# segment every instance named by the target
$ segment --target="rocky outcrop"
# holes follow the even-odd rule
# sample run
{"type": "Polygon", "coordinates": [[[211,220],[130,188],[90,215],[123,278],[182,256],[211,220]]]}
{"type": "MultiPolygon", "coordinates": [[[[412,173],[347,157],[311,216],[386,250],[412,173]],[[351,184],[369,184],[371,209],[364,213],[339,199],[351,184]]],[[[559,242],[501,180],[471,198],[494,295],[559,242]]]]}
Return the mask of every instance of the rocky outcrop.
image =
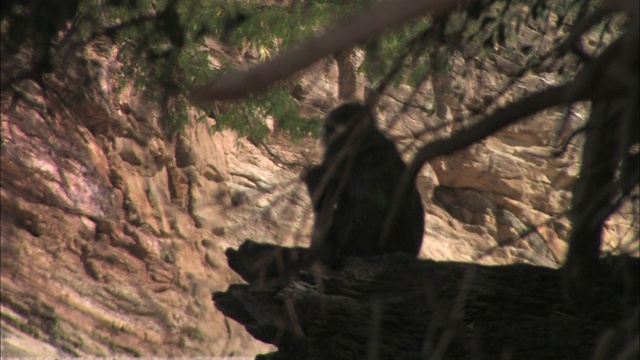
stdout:
{"type": "Polygon", "coordinates": [[[210,134],[206,123],[198,123],[173,139],[168,139],[159,126],[156,108],[133,91],[125,90],[117,96],[108,90],[114,79],[104,83],[92,81],[82,97],[72,97],[69,90],[92,78],[87,63],[107,74],[112,64],[109,54],[83,54],[67,73],[53,75],[46,83],[54,89],[45,97],[34,83],[23,82],[20,89],[27,97],[12,102],[9,92],[2,94],[2,175],[1,188],[2,306],[3,356],[79,356],[140,355],[185,356],[255,353],[269,348],[250,338],[243,329],[215,310],[211,302],[211,291],[222,290],[235,278],[224,266],[223,250],[240,240],[227,233],[229,224],[227,212],[231,204],[230,177],[227,159],[228,133],[210,134]]]}
{"type": "Polygon", "coordinates": [[[598,345],[599,359],[614,359],[613,354],[627,354],[626,359],[634,358],[634,346],[637,342],[637,326],[629,326],[637,313],[638,283],[638,259],[626,256],[608,257],[595,264],[599,269],[593,280],[594,296],[579,310],[563,301],[561,281],[562,270],[522,264],[502,266],[484,266],[472,263],[444,262],[417,259],[398,253],[366,258],[350,258],[339,272],[319,266],[304,268],[294,277],[282,282],[283,273],[274,264],[293,264],[291,260],[309,257],[308,249],[281,247],[248,240],[237,249],[228,249],[227,254],[229,265],[249,284],[233,284],[224,292],[217,292],[213,296],[217,308],[246,327],[247,331],[260,340],[276,345],[279,351],[258,358],[309,359],[395,358],[408,359],[438,358],[455,359],[469,359],[480,354],[487,358],[498,358],[507,354],[515,358],[540,359],[589,359],[598,345]],[[601,337],[600,332],[612,323],[617,323],[601,337]]]}

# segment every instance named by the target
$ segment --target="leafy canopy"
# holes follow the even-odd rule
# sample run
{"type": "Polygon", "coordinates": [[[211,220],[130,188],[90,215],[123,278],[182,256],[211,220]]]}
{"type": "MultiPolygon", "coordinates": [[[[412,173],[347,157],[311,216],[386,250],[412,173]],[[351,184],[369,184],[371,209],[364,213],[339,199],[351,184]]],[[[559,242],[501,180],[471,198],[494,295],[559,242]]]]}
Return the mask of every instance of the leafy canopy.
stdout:
{"type": "MultiPolygon", "coordinates": [[[[52,72],[52,56],[75,46],[79,47],[99,38],[108,37],[118,45],[120,85],[131,82],[147,96],[163,106],[162,120],[169,134],[182,130],[190,121],[187,111],[189,104],[185,96],[188,88],[212,80],[236,65],[223,54],[215,54],[223,66],[215,67],[211,64],[212,49],[207,45],[207,39],[215,39],[232,53],[242,56],[248,53],[257,54],[255,61],[262,61],[298,43],[347,14],[353,13],[376,1],[362,0],[345,2],[337,0],[269,1],[191,0],[65,0],[56,2],[34,0],[24,3],[10,0],[2,2],[2,29],[3,47],[15,53],[24,46],[33,50],[33,74],[52,72]]],[[[519,12],[509,11],[521,5],[508,1],[493,1],[489,6],[473,7],[457,12],[437,21],[424,17],[388,32],[384,36],[361,45],[365,52],[365,60],[360,69],[372,83],[380,81],[394,69],[399,54],[406,52],[401,70],[393,74],[392,85],[404,82],[416,87],[434,73],[450,71],[448,60],[452,52],[467,46],[466,53],[484,54],[500,47],[505,51],[512,49],[526,54],[525,64],[529,65],[539,61],[540,55],[531,49],[514,49],[513,37],[527,21],[541,19],[547,22],[554,15],[558,28],[584,8],[579,1],[562,1],[552,5],[539,1],[527,1],[529,10],[525,16],[514,16],[519,12]]],[[[216,107],[200,106],[200,117],[214,115],[218,124],[213,129],[232,128],[241,134],[261,138],[268,134],[264,119],[271,116],[277,127],[291,134],[294,139],[309,134],[317,134],[318,120],[301,116],[296,101],[290,96],[292,84],[280,84],[264,94],[252,96],[240,102],[225,104],[223,113],[216,107]]]]}

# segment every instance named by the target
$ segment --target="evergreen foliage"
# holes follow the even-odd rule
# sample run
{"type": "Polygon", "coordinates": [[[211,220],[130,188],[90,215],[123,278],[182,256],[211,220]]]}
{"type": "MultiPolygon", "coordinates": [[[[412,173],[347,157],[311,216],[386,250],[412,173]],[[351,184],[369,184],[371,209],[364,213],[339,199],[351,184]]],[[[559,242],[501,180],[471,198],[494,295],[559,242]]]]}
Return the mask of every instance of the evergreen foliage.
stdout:
{"type": "MultiPolygon", "coordinates": [[[[3,90],[12,82],[27,78],[35,78],[52,70],[52,60],[57,54],[84,46],[101,37],[110,38],[118,47],[117,59],[124,65],[119,69],[120,87],[131,81],[148,98],[161,104],[163,110],[162,119],[168,134],[182,130],[190,121],[187,111],[189,104],[184,96],[189,88],[209,80],[231,68],[231,63],[216,70],[209,62],[210,52],[205,43],[206,37],[217,39],[227,46],[241,53],[251,50],[259,54],[259,61],[264,61],[276,52],[291,46],[334,20],[337,15],[355,11],[367,1],[344,3],[340,1],[304,1],[289,5],[251,1],[241,2],[225,0],[69,0],[62,3],[34,0],[24,4],[14,1],[2,2],[2,30],[3,48],[15,54],[26,47],[33,52],[33,66],[3,83],[3,90]]],[[[284,86],[276,86],[269,92],[226,106],[227,111],[216,115],[217,124],[213,129],[230,128],[244,135],[262,138],[268,134],[264,120],[268,115],[274,118],[277,127],[291,134],[294,139],[318,132],[318,120],[301,116],[296,103],[284,86]]],[[[213,109],[201,108],[201,115],[210,114],[213,109]]]]}
{"type": "MultiPolygon", "coordinates": [[[[296,44],[347,14],[355,12],[374,2],[370,0],[345,2],[332,0],[283,2],[212,0],[69,0],[54,3],[42,0],[25,2],[7,1],[2,3],[2,30],[3,48],[15,53],[26,47],[33,51],[31,68],[22,73],[23,77],[35,77],[52,70],[52,59],[57,54],[83,46],[100,37],[108,37],[118,45],[118,59],[123,65],[120,69],[121,84],[131,81],[151,99],[161,104],[164,111],[162,119],[168,134],[181,130],[189,123],[187,89],[215,78],[233,67],[229,60],[220,59],[227,64],[217,69],[211,66],[205,39],[212,38],[241,54],[251,51],[261,61],[296,44]]],[[[424,17],[360,46],[365,50],[365,60],[360,69],[373,85],[392,73],[391,85],[405,82],[417,88],[435,74],[450,71],[449,60],[453,52],[462,52],[468,59],[497,52],[526,54],[524,71],[544,61],[544,55],[534,49],[517,49],[516,39],[522,25],[532,21],[550,24],[553,16],[556,29],[585,11],[586,5],[576,0],[558,2],[553,4],[535,0],[526,2],[530,11],[522,12],[523,4],[510,1],[496,1],[456,12],[437,21],[424,17]],[[402,59],[398,61],[398,54],[404,54],[402,59]]],[[[268,132],[263,120],[269,116],[273,117],[278,128],[290,133],[294,139],[318,131],[317,120],[300,116],[298,108],[284,83],[263,94],[224,106],[225,112],[215,114],[218,122],[214,129],[231,128],[242,134],[263,138],[268,132]]],[[[213,108],[201,108],[201,116],[212,113],[213,108]]],[[[3,90],[10,81],[3,81],[3,90]]]]}

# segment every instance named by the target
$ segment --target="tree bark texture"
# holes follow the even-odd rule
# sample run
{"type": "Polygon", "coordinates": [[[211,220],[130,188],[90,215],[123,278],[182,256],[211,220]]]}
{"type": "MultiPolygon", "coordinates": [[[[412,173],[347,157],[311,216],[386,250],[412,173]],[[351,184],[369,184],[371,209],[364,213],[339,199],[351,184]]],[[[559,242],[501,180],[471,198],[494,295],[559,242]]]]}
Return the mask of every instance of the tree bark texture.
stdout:
{"type": "Polygon", "coordinates": [[[281,359],[591,359],[596,348],[599,336],[609,325],[630,317],[638,303],[640,263],[637,258],[611,257],[601,259],[593,283],[595,295],[579,308],[564,304],[561,286],[561,270],[521,264],[502,266],[484,266],[470,263],[440,262],[414,259],[409,256],[393,254],[378,257],[349,259],[342,271],[330,271],[319,266],[303,267],[304,259],[311,259],[305,248],[287,248],[247,241],[237,250],[227,249],[229,265],[249,283],[231,285],[226,292],[216,292],[213,297],[216,307],[226,315],[241,323],[257,339],[278,346],[278,351],[258,358],[281,359]]]}

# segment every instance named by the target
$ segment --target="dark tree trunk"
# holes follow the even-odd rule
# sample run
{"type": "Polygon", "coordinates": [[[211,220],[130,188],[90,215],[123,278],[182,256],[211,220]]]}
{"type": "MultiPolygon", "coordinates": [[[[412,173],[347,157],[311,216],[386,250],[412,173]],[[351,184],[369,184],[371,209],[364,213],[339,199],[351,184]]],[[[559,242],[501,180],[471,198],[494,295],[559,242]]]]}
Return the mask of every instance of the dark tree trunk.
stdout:
{"type": "Polygon", "coordinates": [[[418,260],[400,254],[350,260],[341,272],[333,272],[318,268],[303,270],[295,277],[277,276],[281,269],[300,266],[298,260],[308,258],[305,248],[290,249],[248,241],[238,250],[226,250],[230,266],[250,283],[231,285],[227,291],[214,294],[215,305],[223,313],[241,323],[257,339],[277,346],[279,350],[268,357],[276,359],[588,359],[592,357],[599,335],[607,326],[631,315],[638,302],[639,262],[637,258],[619,257],[607,258],[600,261],[600,271],[593,280],[594,295],[584,308],[567,307],[562,298],[560,270],[521,264],[505,266],[482,266],[477,264],[418,260]]]}
{"type": "Polygon", "coordinates": [[[640,127],[640,118],[638,112],[638,97],[640,93],[638,68],[639,58],[637,49],[638,39],[636,11],[635,24],[636,30],[627,32],[621,36],[585,68],[591,66],[599,71],[590,70],[595,74],[587,78],[591,83],[590,97],[591,111],[586,128],[582,157],[580,175],[574,185],[571,210],[572,230],[569,240],[569,249],[565,266],[564,285],[566,299],[574,303],[579,303],[590,297],[593,287],[591,283],[595,273],[599,271],[598,262],[601,246],[602,227],[607,219],[621,204],[639,184],[639,153],[632,148],[637,147],[640,127]]]}

